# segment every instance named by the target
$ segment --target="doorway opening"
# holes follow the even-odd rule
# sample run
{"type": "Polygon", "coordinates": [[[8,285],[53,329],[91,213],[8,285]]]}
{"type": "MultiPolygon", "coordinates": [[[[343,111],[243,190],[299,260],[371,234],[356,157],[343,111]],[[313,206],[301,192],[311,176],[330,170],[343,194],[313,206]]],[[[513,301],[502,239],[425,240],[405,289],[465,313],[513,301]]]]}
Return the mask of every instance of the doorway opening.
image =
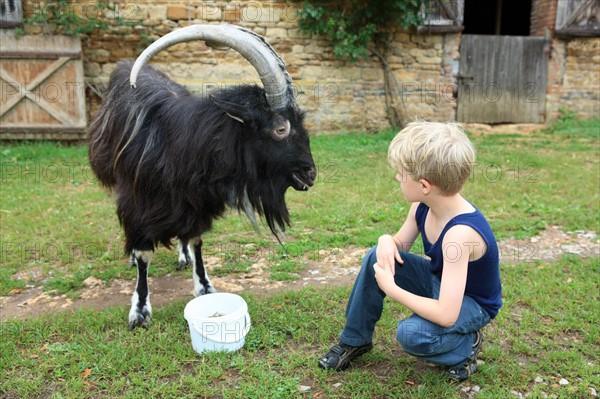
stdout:
{"type": "Polygon", "coordinates": [[[464,27],[463,34],[498,35],[525,36],[529,36],[531,16],[532,0],[493,0],[489,1],[473,0],[465,0],[464,11],[464,27]]]}

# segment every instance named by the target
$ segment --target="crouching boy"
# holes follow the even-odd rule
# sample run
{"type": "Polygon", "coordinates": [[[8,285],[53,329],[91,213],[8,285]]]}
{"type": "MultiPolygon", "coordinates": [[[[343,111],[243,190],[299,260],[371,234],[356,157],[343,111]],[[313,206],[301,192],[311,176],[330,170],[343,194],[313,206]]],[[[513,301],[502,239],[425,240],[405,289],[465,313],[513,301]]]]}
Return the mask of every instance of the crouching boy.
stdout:
{"type": "Polygon", "coordinates": [[[446,366],[446,376],[463,382],[477,371],[477,357],[482,341],[481,329],[493,319],[502,305],[498,247],[493,233],[486,219],[478,209],[461,195],[460,191],[471,173],[475,160],[474,148],[460,126],[455,124],[416,122],[410,124],[393,139],[388,152],[389,162],[398,171],[396,176],[405,200],[412,204],[405,221],[395,235],[382,235],[375,246],[365,256],[347,305],[345,325],[336,344],[317,362],[321,368],[340,370],[347,368],[352,360],[371,350],[374,328],[381,316],[385,296],[400,303],[415,313],[398,323],[397,339],[404,351],[414,356],[446,366]],[[425,254],[428,258],[409,253],[410,248],[420,233],[425,254]]]}

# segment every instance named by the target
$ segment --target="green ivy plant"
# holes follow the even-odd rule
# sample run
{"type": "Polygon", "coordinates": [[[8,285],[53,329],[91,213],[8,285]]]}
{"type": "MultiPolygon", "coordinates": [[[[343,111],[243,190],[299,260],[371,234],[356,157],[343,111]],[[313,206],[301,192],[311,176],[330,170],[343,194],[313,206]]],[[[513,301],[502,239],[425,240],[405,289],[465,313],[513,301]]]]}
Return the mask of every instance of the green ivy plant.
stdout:
{"type": "Polygon", "coordinates": [[[391,126],[398,128],[404,126],[408,121],[409,117],[403,98],[399,94],[399,86],[394,72],[387,61],[386,56],[393,37],[392,33],[399,27],[406,29],[418,26],[422,20],[422,13],[429,0],[390,0],[386,1],[368,0],[344,0],[334,1],[304,0],[298,12],[299,30],[311,34],[326,37],[331,43],[335,57],[355,62],[361,59],[366,59],[373,53],[379,60],[384,73],[384,86],[386,101],[386,111],[391,126]]]}
{"type": "Polygon", "coordinates": [[[399,26],[405,29],[419,25],[421,21],[421,12],[423,4],[427,3],[427,0],[401,0],[379,1],[347,0],[335,1],[304,0],[298,12],[298,20],[300,30],[307,33],[324,36],[332,43],[334,55],[338,58],[345,58],[354,61],[368,57],[371,45],[377,48],[385,47],[389,40],[389,31],[399,26]]]}

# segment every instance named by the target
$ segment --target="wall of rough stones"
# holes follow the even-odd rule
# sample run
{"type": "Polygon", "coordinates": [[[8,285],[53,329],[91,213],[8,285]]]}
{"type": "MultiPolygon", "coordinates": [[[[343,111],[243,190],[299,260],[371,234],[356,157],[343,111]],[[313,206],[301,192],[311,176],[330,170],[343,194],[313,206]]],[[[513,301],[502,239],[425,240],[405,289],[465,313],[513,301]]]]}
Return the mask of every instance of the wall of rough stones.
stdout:
{"type": "MultiPolygon", "coordinates": [[[[314,134],[344,131],[376,131],[390,127],[386,112],[383,72],[379,60],[374,57],[354,64],[336,59],[327,40],[299,33],[297,25],[297,4],[285,0],[255,1],[244,0],[189,2],[179,0],[165,1],[138,0],[134,2],[119,2],[112,16],[121,18],[130,24],[112,29],[100,30],[84,38],[82,45],[86,69],[86,80],[99,88],[106,83],[115,64],[122,59],[134,59],[152,41],[176,28],[198,23],[230,23],[246,27],[264,36],[286,62],[297,89],[298,102],[307,112],[307,127],[314,134]]],[[[397,30],[387,59],[394,72],[410,119],[456,120],[456,76],[458,72],[460,33],[421,34],[397,30]]],[[[557,118],[561,107],[576,111],[582,116],[590,117],[599,115],[600,94],[600,74],[597,67],[600,60],[600,38],[579,38],[563,39],[553,38],[551,47],[546,107],[548,121],[557,118]]],[[[259,82],[257,74],[238,53],[207,47],[203,41],[178,44],[153,57],[152,63],[174,79],[197,93],[206,93],[223,86],[259,82]]],[[[549,8],[555,14],[554,0],[535,0],[532,21],[532,34],[539,35],[552,28],[552,22],[542,11],[549,8]]],[[[73,5],[83,17],[94,18],[94,3],[79,0],[73,5]]],[[[91,115],[98,106],[98,98],[88,104],[91,115]]],[[[24,3],[26,14],[31,12],[29,1],[24,3]]],[[[31,33],[39,33],[40,27],[30,27],[31,33]]]]}
{"type": "MultiPolygon", "coordinates": [[[[125,26],[112,31],[102,31],[91,36],[82,44],[88,67],[86,73],[89,81],[104,84],[117,61],[126,58],[134,59],[148,43],[176,28],[198,23],[230,23],[246,27],[264,36],[285,61],[296,86],[300,105],[307,110],[307,126],[315,134],[342,131],[375,131],[387,128],[390,124],[386,116],[383,71],[377,57],[352,64],[334,58],[330,44],[325,40],[300,33],[297,26],[297,4],[281,1],[223,1],[196,3],[155,1],[136,3],[136,8],[123,7],[119,15],[137,23],[132,26],[125,26]]],[[[457,69],[459,34],[424,35],[399,31],[394,36],[394,42],[389,55],[389,62],[395,72],[410,118],[453,120],[456,106],[453,90],[454,74],[457,69]]],[[[249,64],[237,53],[207,47],[202,41],[179,44],[160,53],[151,62],[178,82],[198,93],[208,92],[224,85],[258,82],[258,76],[249,64]]]]}
{"type": "MultiPolygon", "coordinates": [[[[546,114],[547,120],[555,120],[559,115],[559,110],[563,108],[576,112],[581,116],[586,118],[599,117],[600,111],[600,38],[586,37],[552,37],[551,42],[551,50],[549,56],[549,63],[546,102],[546,114]]],[[[532,4],[530,35],[539,36],[553,35],[556,26],[557,10],[557,0],[534,0],[532,4]]]]}
{"type": "Polygon", "coordinates": [[[552,49],[549,62],[549,72],[546,101],[547,119],[552,120],[558,117],[561,108],[576,112],[580,116],[586,118],[596,118],[600,116],[600,38],[571,38],[569,39],[553,39],[552,44],[552,49]]]}

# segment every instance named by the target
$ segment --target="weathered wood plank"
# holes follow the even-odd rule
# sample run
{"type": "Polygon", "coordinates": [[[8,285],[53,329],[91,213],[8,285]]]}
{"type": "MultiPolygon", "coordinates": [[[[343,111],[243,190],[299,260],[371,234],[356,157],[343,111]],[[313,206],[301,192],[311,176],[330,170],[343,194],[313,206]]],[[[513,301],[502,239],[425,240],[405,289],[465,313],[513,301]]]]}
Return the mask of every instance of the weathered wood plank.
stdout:
{"type": "Polygon", "coordinates": [[[600,22],[600,6],[598,0],[571,0],[567,1],[559,1],[557,4],[556,30],[564,31],[575,28],[576,29],[593,29],[598,30],[600,22]]]}
{"type": "Polygon", "coordinates": [[[545,118],[545,102],[547,67],[547,60],[544,50],[546,43],[544,38],[536,37],[470,35],[464,35],[461,42],[458,93],[457,120],[464,122],[497,123],[519,122],[542,123],[545,118]]]}
{"type": "Polygon", "coordinates": [[[58,53],[63,52],[71,54],[81,54],[81,42],[78,37],[57,35],[30,35],[17,38],[9,31],[5,32],[3,31],[1,35],[2,45],[2,53],[7,53],[16,52],[24,54],[31,54],[34,56],[41,53],[58,53]]]}
{"type": "Polygon", "coordinates": [[[59,36],[28,36],[18,39],[4,32],[0,32],[2,44],[2,57],[0,57],[0,134],[0,140],[20,137],[30,139],[37,134],[41,138],[48,137],[42,132],[85,132],[87,125],[87,119],[85,103],[85,86],[82,61],[71,56],[81,53],[81,46],[78,38],[59,36]],[[19,56],[11,59],[11,53],[19,56]]]}

